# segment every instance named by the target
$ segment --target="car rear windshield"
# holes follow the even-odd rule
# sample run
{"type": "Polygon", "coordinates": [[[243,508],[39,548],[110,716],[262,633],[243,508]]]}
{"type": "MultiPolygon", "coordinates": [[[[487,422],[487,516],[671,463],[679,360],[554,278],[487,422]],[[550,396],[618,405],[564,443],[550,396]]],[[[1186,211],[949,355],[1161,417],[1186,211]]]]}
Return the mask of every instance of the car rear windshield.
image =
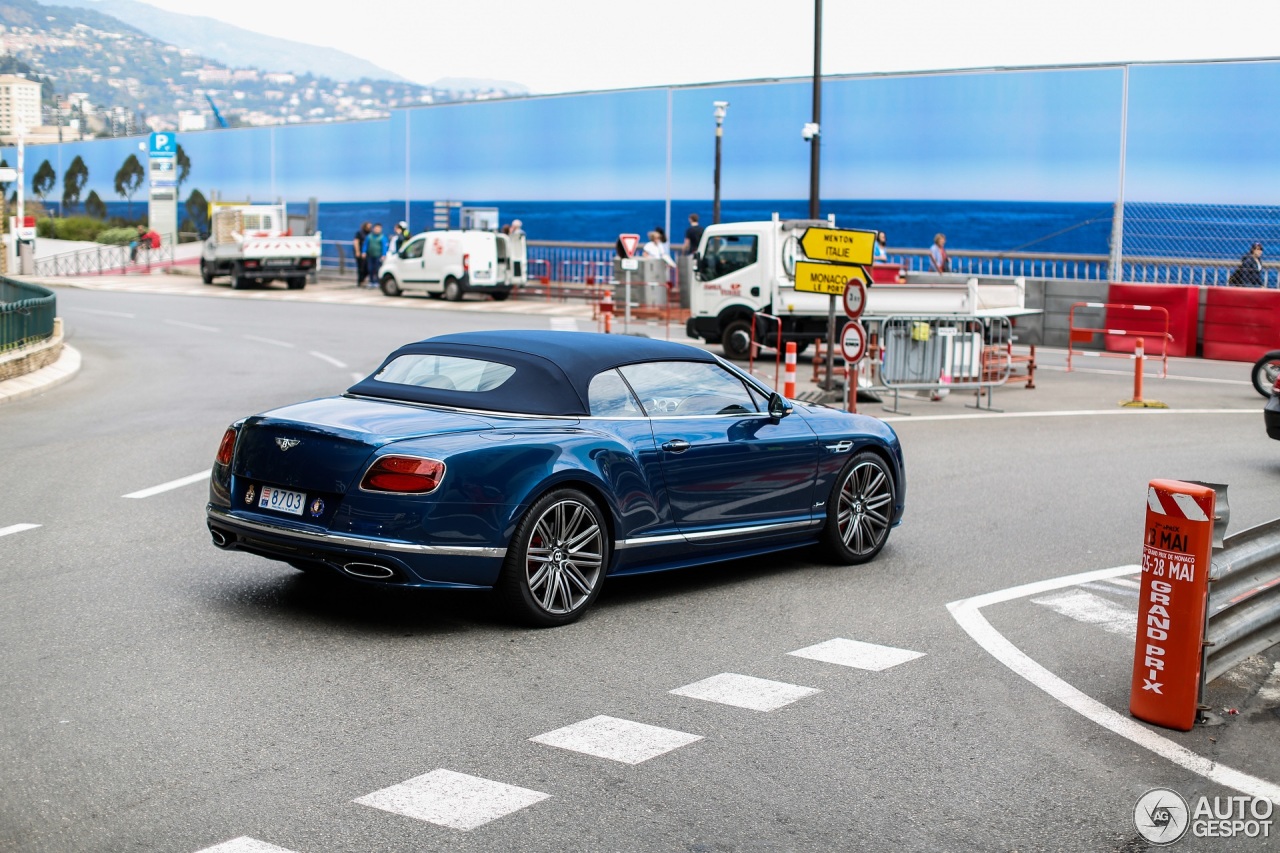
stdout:
{"type": "Polygon", "coordinates": [[[405,354],[394,359],[382,368],[373,378],[383,382],[417,387],[468,392],[484,392],[498,389],[516,372],[516,368],[509,365],[484,360],[452,356],[425,354],[405,354]]]}

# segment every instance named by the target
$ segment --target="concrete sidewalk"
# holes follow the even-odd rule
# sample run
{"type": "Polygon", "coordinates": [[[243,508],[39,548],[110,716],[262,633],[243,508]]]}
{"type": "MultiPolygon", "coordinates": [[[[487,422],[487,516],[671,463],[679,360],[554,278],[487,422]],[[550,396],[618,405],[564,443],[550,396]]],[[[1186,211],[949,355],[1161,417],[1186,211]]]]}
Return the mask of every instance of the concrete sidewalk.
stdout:
{"type": "Polygon", "coordinates": [[[40,394],[69,380],[77,374],[81,366],[81,356],[78,350],[64,343],[59,358],[53,363],[35,371],[0,382],[0,405],[40,394]]]}

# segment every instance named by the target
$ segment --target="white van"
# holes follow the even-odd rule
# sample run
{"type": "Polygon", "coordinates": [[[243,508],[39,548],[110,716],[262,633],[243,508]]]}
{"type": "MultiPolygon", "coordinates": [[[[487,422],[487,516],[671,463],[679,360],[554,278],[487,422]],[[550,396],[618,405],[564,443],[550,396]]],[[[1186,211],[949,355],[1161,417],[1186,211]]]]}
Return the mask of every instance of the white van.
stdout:
{"type": "Polygon", "coordinates": [[[508,237],[500,233],[478,230],[443,230],[424,232],[409,239],[397,254],[385,258],[379,274],[381,288],[388,296],[398,296],[406,292],[422,292],[434,297],[442,296],[449,301],[459,301],[468,292],[487,293],[496,301],[506,300],[515,285],[524,282],[527,264],[523,240],[517,242],[519,257],[513,257],[508,237]]]}

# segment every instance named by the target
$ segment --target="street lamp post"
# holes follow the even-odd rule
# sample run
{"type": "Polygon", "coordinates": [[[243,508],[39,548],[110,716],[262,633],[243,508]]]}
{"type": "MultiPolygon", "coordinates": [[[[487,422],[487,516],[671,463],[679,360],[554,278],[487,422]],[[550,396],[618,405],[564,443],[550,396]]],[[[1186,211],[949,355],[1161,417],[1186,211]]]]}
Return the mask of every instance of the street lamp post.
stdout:
{"type": "Polygon", "coordinates": [[[713,224],[719,224],[721,216],[721,155],[723,132],[723,122],[730,102],[724,101],[714,101],[714,116],[716,123],[715,148],[714,183],[713,224]]]}

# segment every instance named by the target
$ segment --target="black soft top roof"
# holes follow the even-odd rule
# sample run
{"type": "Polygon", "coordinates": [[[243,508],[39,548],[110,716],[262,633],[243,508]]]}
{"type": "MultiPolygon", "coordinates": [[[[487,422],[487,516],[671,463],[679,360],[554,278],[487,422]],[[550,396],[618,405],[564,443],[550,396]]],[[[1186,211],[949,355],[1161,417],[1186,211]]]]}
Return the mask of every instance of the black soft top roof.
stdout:
{"type": "Polygon", "coordinates": [[[714,355],[693,346],[632,336],[571,332],[512,330],[450,334],[408,344],[391,353],[373,374],[348,389],[349,394],[488,411],[561,416],[588,416],[588,389],[591,379],[601,371],[643,361],[675,361],[716,362],[714,355]],[[383,382],[374,377],[392,361],[405,354],[447,355],[492,361],[515,368],[515,374],[492,391],[470,392],[383,382]]]}

